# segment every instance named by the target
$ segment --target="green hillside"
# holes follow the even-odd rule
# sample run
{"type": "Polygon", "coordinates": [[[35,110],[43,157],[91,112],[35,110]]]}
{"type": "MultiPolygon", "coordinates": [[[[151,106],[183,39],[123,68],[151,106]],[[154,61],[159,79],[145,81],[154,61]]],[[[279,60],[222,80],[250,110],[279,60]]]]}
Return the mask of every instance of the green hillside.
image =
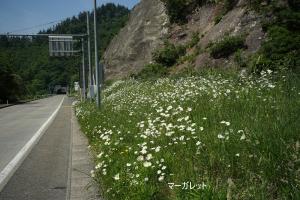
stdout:
{"type": "MultiPolygon", "coordinates": [[[[81,57],[79,56],[68,58],[56,58],[48,56],[48,38],[30,38],[26,37],[18,38],[8,38],[4,36],[0,38],[0,101],[12,100],[14,101],[27,96],[33,96],[50,92],[56,84],[67,85],[79,79],[79,71],[81,64],[81,57]]],[[[114,35],[118,33],[120,29],[124,26],[128,18],[129,10],[125,7],[109,3],[98,8],[97,7],[99,48],[100,57],[114,35]]],[[[86,33],[86,13],[82,12],[78,16],[74,16],[65,20],[51,28],[40,32],[41,33],[54,33],[69,34],[86,33]]],[[[93,13],[90,13],[90,23],[93,24],[93,13]]]]}

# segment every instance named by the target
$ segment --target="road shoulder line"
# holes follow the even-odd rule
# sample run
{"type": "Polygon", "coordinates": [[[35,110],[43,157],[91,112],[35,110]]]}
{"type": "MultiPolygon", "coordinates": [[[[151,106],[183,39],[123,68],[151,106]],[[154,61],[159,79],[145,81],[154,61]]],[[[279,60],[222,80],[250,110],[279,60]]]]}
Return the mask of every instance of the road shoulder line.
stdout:
{"type": "Polygon", "coordinates": [[[0,173],[0,193],[2,190],[19,167],[31,151],[33,148],[38,142],[48,128],[54,120],[64,101],[65,97],[64,97],[57,108],[51,115],[47,120],[39,129],[34,135],[25,145],[16,155],[6,166],[0,173]]]}

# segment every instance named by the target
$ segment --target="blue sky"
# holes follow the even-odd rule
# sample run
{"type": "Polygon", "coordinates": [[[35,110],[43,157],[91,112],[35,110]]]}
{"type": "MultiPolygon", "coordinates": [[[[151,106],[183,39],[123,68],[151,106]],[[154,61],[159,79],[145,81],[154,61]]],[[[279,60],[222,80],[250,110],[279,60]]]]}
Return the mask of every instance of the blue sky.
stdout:
{"type": "MultiPolygon", "coordinates": [[[[67,18],[77,14],[81,11],[92,10],[93,6],[93,0],[0,0],[0,33],[4,33],[22,29],[24,28],[31,27],[67,18]]],[[[138,0],[97,0],[97,5],[104,4],[110,2],[123,5],[127,7],[131,8],[140,1],[138,0]]],[[[23,31],[18,33],[26,33],[26,34],[39,32],[38,31],[43,28],[47,28],[47,26],[41,27],[30,30],[23,31]]]]}

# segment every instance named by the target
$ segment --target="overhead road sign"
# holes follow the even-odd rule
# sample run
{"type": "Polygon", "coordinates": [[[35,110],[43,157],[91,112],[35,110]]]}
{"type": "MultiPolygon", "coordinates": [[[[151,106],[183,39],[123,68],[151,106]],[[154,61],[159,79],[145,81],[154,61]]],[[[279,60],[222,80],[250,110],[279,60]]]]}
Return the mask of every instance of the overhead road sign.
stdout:
{"type": "Polygon", "coordinates": [[[80,51],[74,51],[74,43],[77,41],[73,39],[73,36],[48,36],[49,40],[49,52],[50,56],[62,57],[69,56],[73,56],[74,54],[75,53],[80,51]]]}

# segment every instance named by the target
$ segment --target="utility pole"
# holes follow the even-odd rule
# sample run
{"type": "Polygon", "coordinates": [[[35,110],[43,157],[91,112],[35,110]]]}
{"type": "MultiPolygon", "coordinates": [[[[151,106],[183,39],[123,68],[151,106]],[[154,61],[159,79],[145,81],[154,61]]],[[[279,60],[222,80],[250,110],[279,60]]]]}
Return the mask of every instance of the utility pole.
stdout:
{"type": "Polygon", "coordinates": [[[82,94],[83,100],[86,100],[86,81],[85,66],[85,60],[84,45],[84,40],[83,38],[81,39],[82,45],[82,83],[83,81],[82,86],[82,94]]]}
{"type": "MultiPolygon", "coordinates": [[[[96,12],[97,8],[97,2],[98,1],[94,0],[94,33],[95,51],[95,64],[96,82],[97,92],[96,99],[96,103],[98,108],[102,107],[101,106],[101,89],[99,77],[99,70],[102,74],[102,70],[99,69],[98,56],[98,52],[97,35],[97,16],[96,12]]],[[[102,83],[102,80],[101,81],[102,83]]]]}
{"type": "Polygon", "coordinates": [[[87,10],[87,29],[88,45],[88,57],[89,73],[89,81],[90,97],[91,101],[94,97],[94,90],[93,85],[94,85],[93,81],[93,77],[92,77],[93,75],[91,63],[91,49],[90,32],[90,27],[89,16],[89,12],[87,10]]]}

